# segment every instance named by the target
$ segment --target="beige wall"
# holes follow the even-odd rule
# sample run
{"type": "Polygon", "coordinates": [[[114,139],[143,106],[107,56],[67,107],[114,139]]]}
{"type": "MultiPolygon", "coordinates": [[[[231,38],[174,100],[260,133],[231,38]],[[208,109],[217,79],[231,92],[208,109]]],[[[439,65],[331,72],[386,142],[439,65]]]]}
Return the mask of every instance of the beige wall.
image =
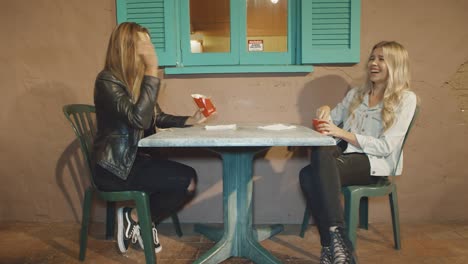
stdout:
{"type": "MultiPolygon", "coordinates": [[[[102,64],[108,36],[115,24],[115,8],[113,0],[33,0],[4,1],[0,10],[0,22],[3,37],[0,43],[0,77],[2,89],[0,119],[0,173],[3,182],[0,186],[0,221],[78,221],[81,207],[82,189],[87,183],[80,180],[79,175],[83,170],[74,136],[61,111],[62,105],[70,103],[92,103],[93,81],[102,64]]],[[[468,69],[462,64],[468,61],[467,1],[441,0],[362,0],[361,61],[365,61],[371,45],[383,39],[395,39],[404,44],[410,52],[413,75],[412,87],[421,98],[422,111],[407,144],[404,175],[397,180],[399,188],[400,214],[402,221],[423,221],[468,220],[468,212],[465,208],[468,201],[468,169],[464,165],[468,151],[465,141],[468,130],[466,112],[461,111],[468,102],[462,98],[468,88],[468,69]]],[[[348,87],[358,84],[362,79],[362,64],[352,66],[328,67],[315,67],[315,71],[305,76],[277,75],[242,75],[166,76],[167,85],[160,95],[160,102],[167,113],[184,114],[193,112],[195,108],[189,96],[193,92],[211,95],[217,105],[219,114],[212,122],[223,123],[261,121],[266,122],[287,122],[309,125],[315,108],[322,104],[335,104],[341,99],[348,87]]],[[[255,221],[259,223],[273,222],[296,223],[301,222],[304,205],[298,184],[298,171],[308,163],[305,149],[290,150],[278,147],[260,155],[255,164],[255,221]]],[[[196,200],[180,214],[182,222],[221,222],[221,161],[211,154],[198,150],[176,150],[168,153],[175,159],[193,166],[199,173],[199,191],[196,200]]],[[[389,221],[388,204],[387,199],[373,199],[371,207],[371,221],[389,221]]],[[[104,212],[101,206],[95,208],[94,219],[102,220],[104,212]]]]}

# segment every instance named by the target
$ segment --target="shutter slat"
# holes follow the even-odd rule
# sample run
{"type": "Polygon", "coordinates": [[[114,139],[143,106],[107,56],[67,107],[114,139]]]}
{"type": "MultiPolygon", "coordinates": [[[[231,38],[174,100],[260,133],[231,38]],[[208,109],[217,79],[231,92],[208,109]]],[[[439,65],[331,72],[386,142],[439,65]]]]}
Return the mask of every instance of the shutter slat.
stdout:
{"type": "Polygon", "coordinates": [[[151,13],[139,13],[137,14],[130,14],[128,15],[128,19],[155,19],[150,22],[152,24],[164,24],[164,19],[163,14],[151,13]]]}
{"type": "Polygon", "coordinates": [[[326,28],[328,29],[324,29],[314,30],[314,32],[313,36],[326,35],[346,35],[346,37],[349,33],[349,29],[332,29],[326,28]]]}
{"type": "Polygon", "coordinates": [[[163,8],[164,6],[164,4],[162,3],[157,3],[151,2],[153,3],[138,3],[130,4],[130,2],[127,6],[128,9],[151,8],[163,8]]]}
{"type": "Polygon", "coordinates": [[[349,2],[343,3],[317,3],[313,2],[312,6],[314,9],[319,8],[324,9],[328,9],[345,8],[350,8],[350,4],[349,2]]]}
{"type": "Polygon", "coordinates": [[[325,49],[337,48],[343,48],[343,46],[345,46],[349,45],[349,41],[347,40],[315,40],[312,42],[312,46],[322,46],[326,45],[325,49]]]}
{"type": "Polygon", "coordinates": [[[312,14],[323,13],[348,13],[350,7],[349,6],[346,6],[342,7],[318,7],[314,8],[314,11],[312,11],[312,14]]]}
{"type": "Polygon", "coordinates": [[[148,8],[146,9],[138,8],[136,9],[129,9],[128,12],[129,16],[131,14],[147,14],[145,13],[152,14],[158,14],[158,16],[163,16],[164,14],[164,8],[148,8]]]}
{"type": "Polygon", "coordinates": [[[325,30],[342,29],[343,29],[347,30],[349,33],[350,27],[349,23],[339,23],[335,24],[314,24],[313,23],[312,28],[314,31],[325,30]]]}
{"type": "Polygon", "coordinates": [[[312,14],[312,18],[313,22],[317,20],[326,19],[335,19],[339,20],[340,19],[349,19],[350,17],[349,11],[348,13],[328,13],[312,14]]]}
{"type": "Polygon", "coordinates": [[[127,3],[131,5],[132,4],[146,3],[150,4],[156,2],[161,2],[162,4],[162,1],[154,0],[126,0],[127,3]]]}
{"type": "Polygon", "coordinates": [[[336,35],[325,34],[321,35],[317,34],[312,36],[312,42],[314,42],[316,40],[321,40],[319,41],[328,40],[344,40],[348,41],[349,39],[349,38],[346,34],[336,35]]]}
{"type": "Polygon", "coordinates": [[[135,22],[145,27],[149,27],[153,25],[155,26],[162,23],[162,25],[164,20],[163,18],[139,17],[129,17],[128,20],[129,21],[135,22]]]}
{"type": "Polygon", "coordinates": [[[325,24],[329,24],[327,25],[336,24],[349,24],[349,18],[340,18],[342,19],[334,18],[322,19],[324,18],[320,19],[312,19],[313,24],[318,24],[316,25],[325,24]]]}

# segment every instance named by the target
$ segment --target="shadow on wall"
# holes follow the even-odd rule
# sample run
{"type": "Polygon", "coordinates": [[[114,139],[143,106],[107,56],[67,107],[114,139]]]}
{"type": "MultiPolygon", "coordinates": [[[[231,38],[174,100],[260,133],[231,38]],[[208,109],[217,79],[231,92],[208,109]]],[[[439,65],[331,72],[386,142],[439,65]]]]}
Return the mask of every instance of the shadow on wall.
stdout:
{"type": "Polygon", "coordinates": [[[256,156],[254,167],[254,180],[255,184],[254,189],[254,222],[258,224],[289,223],[295,223],[299,222],[298,217],[300,209],[297,203],[302,200],[301,193],[298,181],[298,172],[307,162],[306,153],[307,147],[299,147],[294,149],[294,152],[287,147],[272,147],[256,156]]]}
{"type": "MultiPolygon", "coordinates": [[[[329,105],[332,110],[344,97],[351,88],[350,84],[342,77],[338,75],[326,75],[311,80],[305,83],[302,91],[298,94],[297,109],[299,116],[300,124],[308,127],[312,127],[312,119],[316,117],[316,109],[323,105],[329,105]]],[[[291,147],[287,149],[294,152],[299,152],[294,156],[305,156],[307,148],[291,147]]]]}
{"type": "Polygon", "coordinates": [[[333,109],[344,97],[351,88],[350,84],[342,77],[338,75],[326,75],[311,80],[305,83],[304,87],[298,95],[297,107],[300,116],[301,124],[310,127],[312,120],[315,116],[316,109],[323,105],[328,105],[333,109]]]}
{"type": "MultiPolygon", "coordinates": [[[[62,202],[63,198],[58,191],[54,176],[54,172],[57,160],[66,145],[67,137],[66,131],[72,133],[62,112],[62,106],[69,102],[78,100],[73,88],[68,84],[61,82],[28,76],[26,76],[17,91],[17,95],[9,100],[10,106],[3,114],[6,118],[2,121],[15,130],[9,130],[9,135],[2,143],[6,150],[13,150],[7,155],[3,155],[7,166],[1,169],[11,175],[16,175],[12,183],[16,187],[2,193],[8,204],[25,203],[23,212],[12,214],[12,217],[19,218],[29,221],[46,221],[69,220],[71,214],[68,205],[62,202]]],[[[72,196],[70,203],[76,203],[72,196]]],[[[66,173],[62,172],[64,178],[66,173]]]]}
{"type": "MultiPolygon", "coordinates": [[[[73,219],[77,222],[81,222],[81,212],[83,204],[84,194],[86,189],[90,184],[89,170],[82,156],[78,139],[76,139],[68,145],[58,159],[55,171],[56,182],[73,214],[73,219]],[[76,204],[76,199],[80,201],[76,204]]],[[[105,208],[105,205],[101,206],[105,208]]]]}

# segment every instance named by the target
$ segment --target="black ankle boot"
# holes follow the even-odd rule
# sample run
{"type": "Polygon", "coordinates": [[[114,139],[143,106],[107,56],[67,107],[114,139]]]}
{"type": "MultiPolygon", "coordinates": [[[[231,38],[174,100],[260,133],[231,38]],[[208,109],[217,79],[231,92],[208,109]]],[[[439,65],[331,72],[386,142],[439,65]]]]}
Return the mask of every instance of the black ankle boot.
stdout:
{"type": "Polygon", "coordinates": [[[355,255],[353,247],[351,241],[347,237],[342,227],[337,227],[334,231],[330,231],[331,241],[331,249],[333,264],[358,264],[356,255],[355,255]]]}

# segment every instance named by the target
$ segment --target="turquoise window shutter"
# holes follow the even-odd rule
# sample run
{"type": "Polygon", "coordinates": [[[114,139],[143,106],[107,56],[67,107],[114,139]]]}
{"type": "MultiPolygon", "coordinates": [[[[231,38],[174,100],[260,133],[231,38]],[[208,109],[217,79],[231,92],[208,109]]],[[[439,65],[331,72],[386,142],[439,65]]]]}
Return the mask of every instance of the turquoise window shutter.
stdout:
{"type": "Polygon", "coordinates": [[[156,49],[160,66],[172,66],[176,65],[176,38],[175,1],[171,0],[116,0],[117,16],[117,22],[120,23],[128,21],[131,22],[135,22],[145,27],[150,31],[151,39],[156,49]]]}
{"type": "Polygon", "coordinates": [[[303,0],[301,4],[301,24],[302,28],[301,41],[301,63],[306,64],[335,63],[358,63],[360,58],[360,32],[361,0],[335,0],[331,1],[325,0],[303,0]]]}

